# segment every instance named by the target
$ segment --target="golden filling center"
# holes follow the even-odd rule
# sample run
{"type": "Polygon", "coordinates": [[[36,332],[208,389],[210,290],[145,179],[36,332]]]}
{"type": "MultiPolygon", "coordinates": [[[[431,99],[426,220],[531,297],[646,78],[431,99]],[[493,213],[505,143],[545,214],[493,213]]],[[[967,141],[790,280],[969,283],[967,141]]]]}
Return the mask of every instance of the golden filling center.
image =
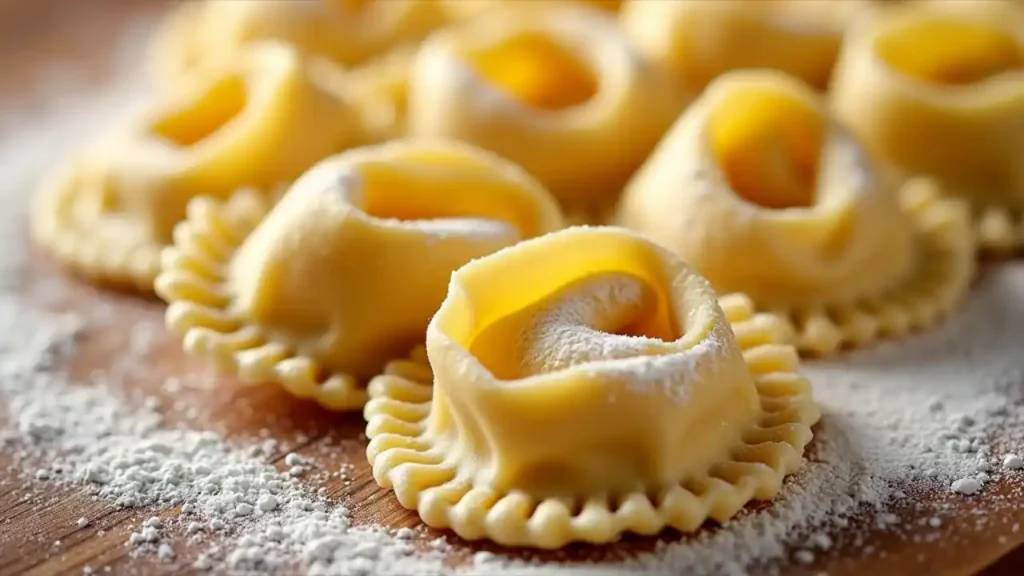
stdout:
{"type": "Polygon", "coordinates": [[[204,93],[187,104],[172,111],[155,121],[150,127],[151,132],[162,139],[181,147],[193,146],[215,133],[243,111],[247,102],[247,97],[244,79],[238,76],[231,76],[217,83],[204,93]]]}
{"type": "Polygon", "coordinates": [[[562,46],[541,34],[524,34],[473,54],[470,59],[479,74],[490,83],[523,103],[535,108],[550,110],[559,110],[581,104],[594,96],[598,89],[598,81],[592,70],[562,46]]]}
{"type": "Polygon", "coordinates": [[[943,85],[964,85],[983,81],[997,75],[1021,69],[1024,65],[1024,48],[1010,35],[986,25],[970,22],[936,19],[914,24],[879,40],[876,45],[879,55],[888,65],[904,74],[920,80],[943,85]]]}
{"type": "Polygon", "coordinates": [[[777,209],[810,206],[813,202],[819,151],[824,137],[825,127],[819,113],[795,97],[775,91],[744,90],[735,92],[724,99],[712,113],[709,128],[710,146],[720,168],[732,189],[746,200],[764,208],[777,209]]]}

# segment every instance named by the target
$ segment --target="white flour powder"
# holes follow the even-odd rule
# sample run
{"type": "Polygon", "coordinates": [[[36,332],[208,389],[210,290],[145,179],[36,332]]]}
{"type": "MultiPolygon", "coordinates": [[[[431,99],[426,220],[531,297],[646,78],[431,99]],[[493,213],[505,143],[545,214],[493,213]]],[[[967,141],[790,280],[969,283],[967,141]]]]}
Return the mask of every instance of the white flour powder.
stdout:
{"type": "MultiPolygon", "coordinates": [[[[48,116],[29,118],[20,110],[0,119],[0,200],[5,208],[0,213],[0,402],[7,410],[2,444],[29,481],[58,482],[77,487],[115,505],[153,509],[180,506],[183,513],[173,521],[149,519],[124,536],[132,552],[171,562],[187,543],[204,551],[195,568],[272,571],[297,564],[313,574],[361,575],[441,574],[456,570],[476,574],[742,574],[750,567],[784,557],[806,564],[840,546],[857,548],[864,530],[854,530],[855,519],[867,519],[869,528],[939,534],[946,508],[916,504],[927,525],[911,526],[898,514],[923,491],[956,492],[955,497],[991,500],[992,483],[1021,482],[1024,417],[1015,402],[1024,373],[1019,347],[1024,335],[1024,266],[1008,265],[985,275],[963,311],[942,327],[925,335],[831,361],[807,363],[824,415],[806,464],[772,506],[748,512],[719,529],[708,528],[685,542],[659,544],[656,550],[615,564],[576,567],[506,559],[483,551],[459,568],[444,567],[448,547],[443,540],[427,543],[407,529],[392,534],[382,529],[352,526],[346,509],[303,482],[312,464],[297,455],[286,457],[284,472],[268,462],[258,447],[230,445],[209,431],[167,428],[153,402],[134,408],[116,377],[71,384],[53,365],[72,348],[82,319],[30,310],[12,291],[24,262],[24,211],[37,178],[67,150],[108,122],[138,88],[120,77],[109,88],[86,99],[83,87],[62,85],[52,92],[48,116]]],[[[150,327],[139,328],[137,352],[146,350],[150,327]]],[[[163,386],[170,392],[195,384],[181,378],[163,386]]],[[[139,66],[128,63],[120,69],[134,73],[139,66]]]]}

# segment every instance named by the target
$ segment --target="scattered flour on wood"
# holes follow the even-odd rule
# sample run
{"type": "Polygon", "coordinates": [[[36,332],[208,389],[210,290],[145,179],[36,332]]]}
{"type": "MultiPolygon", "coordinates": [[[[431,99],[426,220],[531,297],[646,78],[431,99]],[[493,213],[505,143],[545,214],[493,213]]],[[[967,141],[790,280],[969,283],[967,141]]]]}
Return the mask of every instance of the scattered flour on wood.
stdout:
{"type": "MultiPolygon", "coordinates": [[[[748,510],[722,527],[709,527],[681,542],[661,542],[654,551],[599,565],[553,565],[545,555],[515,562],[499,554],[477,552],[466,564],[446,565],[446,555],[462,548],[403,529],[396,533],[374,526],[354,526],[346,508],[306,483],[303,475],[316,464],[288,456],[283,471],[248,446],[230,444],[213,432],[167,426],[156,402],[133,402],[116,377],[71,383],[59,367],[83,329],[83,318],[34,309],[13,293],[25,263],[25,210],[37,179],[67,150],[106,124],[139,89],[133,82],[119,82],[88,98],[82,86],[59,84],[46,116],[15,114],[1,119],[0,192],[5,209],[0,212],[0,387],[4,449],[29,481],[58,483],[91,493],[112,505],[157,511],[176,507],[182,512],[170,520],[147,520],[124,535],[131,552],[177,563],[186,544],[204,549],[194,568],[220,571],[271,572],[298,565],[308,573],[329,575],[500,574],[743,574],[753,566],[787,558],[807,563],[842,546],[859,546],[863,527],[898,531],[908,528],[900,515],[920,490],[934,490],[956,498],[993,499],[989,486],[1021,476],[1023,415],[1017,404],[1024,368],[1018,349],[1024,338],[1024,267],[1010,263],[984,276],[963,310],[940,328],[904,341],[806,366],[824,415],[802,471],[788,482],[772,506],[748,510]]],[[[947,513],[937,503],[922,522],[938,534],[947,513]]],[[[181,378],[173,384],[175,390],[196,385],[181,378]]],[[[134,63],[123,68],[133,74],[140,68],[134,63]]]]}

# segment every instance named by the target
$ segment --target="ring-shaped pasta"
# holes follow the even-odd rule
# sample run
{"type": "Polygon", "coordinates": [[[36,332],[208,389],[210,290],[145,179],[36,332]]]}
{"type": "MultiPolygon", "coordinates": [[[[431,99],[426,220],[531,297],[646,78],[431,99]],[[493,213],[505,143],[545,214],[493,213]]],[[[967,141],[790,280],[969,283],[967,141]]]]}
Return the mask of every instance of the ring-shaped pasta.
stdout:
{"type": "Polygon", "coordinates": [[[745,292],[758,307],[791,318],[800,351],[824,355],[844,346],[862,345],[884,335],[898,336],[936,322],[962,299],[974,272],[973,247],[967,211],[961,202],[942,198],[934,181],[920,179],[901,184],[875,169],[856,140],[831,119],[822,97],[807,85],[778,71],[733,71],[717,79],[681,117],[627,188],[618,215],[619,223],[645,234],[684,257],[722,293],[745,292]]]}
{"type": "Polygon", "coordinates": [[[560,200],[567,211],[600,214],[613,204],[627,178],[640,164],[679,112],[682,102],[670,82],[640,58],[609,13],[583,5],[562,3],[548,6],[524,2],[488,10],[480,18],[439,31],[423,43],[413,64],[409,90],[409,131],[414,135],[460,139],[493,151],[521,165],[543,183],[560,200]]]}
{"type": "Polygon", "coordinates": [[[223,203],[199,197],[189,205],[189,218],[175,229],[175,245],[164,253],[163,270],[156,282],[156,292],[170,304],[165,315],[168,330],[183,337],[186,352],[212,360],[221,370],[234,373],[245,384],[276,382],[298,397],[310,398],[333,410],[359,409],[365,401],[365,380],[378,374],[387,361],[405,354],[412,345],[422,342],[428,321],[443,300],[450,273],[467,262],[520,240],[561,228],[563,222],[554,199],[520,168],[490,153],[457,143],[399,141],[354,149],[321,162],[298,179],[275,206],[245,193],[223,203]]]}
{"type": "Polygon", "coordinates": [[[356,65],[400,45],[419,41],[447,20],[439,1],[433,0],[208,0],[186,2],[172,10],[156,34],[150,47],[150,66],[156,79],[164,85],[171,85],[230,58],[245,45],[253,41],[276,40],[291,44],[304,53],[323,56],[342,66],[356,65]]]}
{"type": "Polygon", "coordinates": [[[226,198],[240,188],[252,188],[268,195],[291,182],[312,164],[355,143],[360,133],[357,116],[348,102],[323,83],[316,71],[323,62],[306,59],[285,44],[256,42],[217,72],[179,87],[75,157],[43,184],[32,213],[32,236],[70,268],[95,281],[151,292],[161,249],[172,242],[172,229],[185,215],[187,202],[197,195],[226,198]]]}
{"type": "Polygon", "coordinates": [[[625,229],[576,227],[529,240],[468,264],[453,274],[448,296],[427,328],[427,366],[420,351],[409,360],[392,362],[370,385],[371,399],[364,410],[370,442],[367,449],[375,480],[433,528],[450,528],[467,540],[487,538],[503,545],[554,549],[575,541],[606,544],[626,532],[653,535],[668,527],[694,532],[709,518],[725,522],[752,499],[765,500],[775,496],[785,476],[797,470],[819,414],[808,381],[798,373],[798,355],[786,341],[785,323],[775,315],[754,313],[750,301],[739,294],[717,299],[709,284],[672,253],[625,229]]]}
{"type": "Polygon", "coordinates": [[[836,70],[832,101],[836,115],[872,152],[902,176],[925,174],[940,180],[946,192],[969,201],[973,208],[978,247],[985,252],[1007,254],[1024,250],[1024,38],[1024,9],[1010,2],[968,2],[937,0],[893,6],[862,20],[851,29],[836,70]]]}

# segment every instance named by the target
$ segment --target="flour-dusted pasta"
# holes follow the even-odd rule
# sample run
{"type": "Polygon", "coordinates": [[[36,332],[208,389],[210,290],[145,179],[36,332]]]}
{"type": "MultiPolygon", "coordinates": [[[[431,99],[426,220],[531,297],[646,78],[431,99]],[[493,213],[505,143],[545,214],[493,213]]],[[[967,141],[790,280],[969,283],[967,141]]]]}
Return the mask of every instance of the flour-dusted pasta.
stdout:
{"type": "Polygon", "coordinates": [[[886,162],[901,175],[929,174],[941,181],[947,192],[969,201],[973,205],[979,248],[992,252],[1007,253],[1024,249],[1024,18],[1024,9],[1010,2],[969,2],[929,1],[893,6],[859,22],[851,31],[838,64],[832,101],[837,117],[878,157],[886,162]]]}
{"type": "Polygon", "coordinates": [[[526,168],[552,191],[569,211],[599,211],[614,202],[624,182],[639,165],[680,110],[681,101],[666,80],[639,57],[608,13],[578,4],[536,5],[526,1],[488,11],[478,19],[441,31],[427,39],[417,54],[410,79],[409,128],[412,134],[456,138],[494,151],[526,168]]]}
{"type": "Polygon", "coordinates": [[[247,43],[259,40],[279,40],[292,44],[303,52],[326,56],[337,64],[348,66],[357,64],[399,45],[418,41],[447,20],[439,0],[197,0],[183,3],[173,11],[155,37],[151,50],[151,65],[155,76],[164,83],[171,83],[227,58],[247,43]]]}
{"type": "Polygon", "coordinates": [[[467,262],[524,239],[560,228],[563,222],[554,199],[532,178],[516,166],[488,152],[455,143],[398,141],[386,144],[355,149],[323,161],[303,175],[274,207],[242,194],[223,204],[201,197],[189,205],[189,218],[176,231],[176,245],[165,254],[163,271],[156,283],[157,291],[170,305],[166,317],[169,330],[183,336],[187,352],[205,357],[249,383],[278,382],[298,397],[313,398],[331,410],[359,409],[365,400],[364,380],[377,374],[385,363],[423,342],[426,325],[443,299],[451,272],[467,262]]]}
{"type": "Polygon", "coordinates": [[[798,373],[797,353],[785,341],[785,323],[775,315],[756,314],[742,295],[717,299],[709,284],[674,254],[625,229],[577,227],[529,240],[468,264],[454,273],[447,297],[427,329],[428,367],[420,357],[394,363],[370,384],[371,401],[366,406],[368,453],[376,482],[394,491],[401,505],[416,510],[429,527],[450,528],[465,539],[490,539],[504,545],[557,548],[574,541],[609,543],[625,533],[655,534],[668,526],[691,533],[709,518],[725,522],[752,499],[771,499],[786,475],[795,471],[819,415],[807,380],[798,373]]]}
{"type": "Polygon", "coordinates": [[[868,0],[817,1],[797,0],[629,0],[623,7],[621,17],[623,27],[640,52],[672,74],[690,98],[696,97],[716,76],[731,70],[745,68],[769,68],[781,70],[798,77],[820,89],[826,88],[839,49],[844,29],[854,15],[872,7],[868,0]]]}
{"type": "Polygon", "coordinates": [[[184,216],[189,199],[201,195],[225,198],[241,187],[250,187],[266,194],[291,181],[318,160],[351,146],[359,136],[357,116],[350,104],[320,82],[316,59],[308,59],[281,43],[254,43],[217,71],[180,86],[74,158],[44,185],[33,213],[33,236],[68,266],[93,279],[150,291],[159,266],[159,251],[172,241],[172,229],[184,216]]]}
{"type": "Polygon", "coordinates": [[[722,76],[687,110],[627,188],[618,220],[677,252],[722,292],[744,291],[761,307],[788,316],[794,324],[798,347],[806,352],[828,353],[843,345],[863,344],[882,335],[897,335],[931,324],[962,299],[974,271],[968,213],[960,201],[942,199],[934,182],[922,179],[896,184],[873,166],[856,140],[831,119],[821,96],[803,82],[776,71],[735,71],[722,76]]]}

